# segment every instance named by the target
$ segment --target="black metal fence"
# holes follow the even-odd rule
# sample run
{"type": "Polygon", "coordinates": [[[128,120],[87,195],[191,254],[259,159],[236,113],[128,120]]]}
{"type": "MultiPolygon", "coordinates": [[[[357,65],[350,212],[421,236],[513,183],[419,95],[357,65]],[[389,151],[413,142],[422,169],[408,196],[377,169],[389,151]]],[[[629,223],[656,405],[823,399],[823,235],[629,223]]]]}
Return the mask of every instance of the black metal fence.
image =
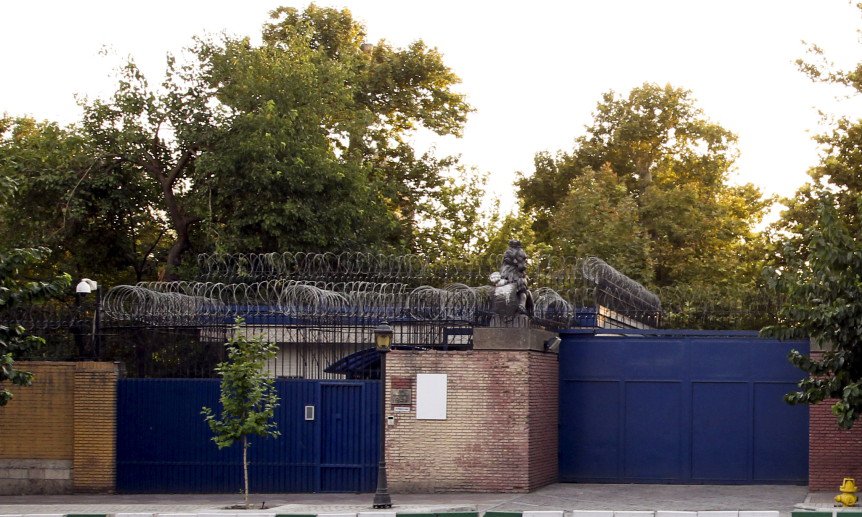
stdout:
{"type": "Polygon", "coordinates": [[[238,318],[246,322],[242,332],[279,344],[279,356],[268,366],[275,377],[313,379],[374,378],[377,374],[377,355],[366,351],[373,346],[373,328],[384,321],[394,328],[393,346],[416,349],[471,349],[473,328],[487,326],[529,326],[557,329],[584,327],[615,328],[653,328],[665,325],[711,328],[710,324],[726,326],[728,314],[707,315],[672,295],[673,311],[664,310],[657,296],[599,259],[540,257],[529,263],[528,274],[533,297],[529,315],[500,312],[499,295],[487,280],[500,260],[459,264],[429,262],[418,256],[393,256],[356,253],[332,254],[287,253],[258,255],[200,255],[200,275],[196,281],[170,282],[145,282],[132,286],[116,286],[94,296],[65,299],[0,315],[0,321],[19,324],[45,339],[46,345],[29,356],[33,359],[72,360],[93,358],[124,362],[129,377],[212,377],[215,365],[223,359],[223,346],[238,318]]]}

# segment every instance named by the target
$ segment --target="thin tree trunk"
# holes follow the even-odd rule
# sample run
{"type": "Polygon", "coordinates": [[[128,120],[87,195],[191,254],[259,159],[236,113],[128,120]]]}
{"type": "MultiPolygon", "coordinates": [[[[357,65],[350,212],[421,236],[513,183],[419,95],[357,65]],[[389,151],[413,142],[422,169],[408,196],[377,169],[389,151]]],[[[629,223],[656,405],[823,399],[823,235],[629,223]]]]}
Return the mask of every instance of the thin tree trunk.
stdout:
{"type": "Polygon", "coordinates": [[[250,508],[249,507],[249,491],[248,468],[247,455],[248,441],[247,436],[243,436],[243,465],[244,483],[245,505],[246,509],[250,508]]]}
{"type": "Polygon", "coordinates": [[[190,231],[193,224],[199,221],[200,217],[189,214],[181,204],[174,191],[174,186],[180,177],[194,167],[194,161],[196,149],[187,150],[171,170],[159,169],[154,168],[150,171],[159,182],[162,192],[162,196],[170,223],[176,233],[176,240],[169,250],[167,258],[167,268],[164,279],[170,281],[179,280],[177,270],[181,263],[183,254],[191,248],[190,231]]]}

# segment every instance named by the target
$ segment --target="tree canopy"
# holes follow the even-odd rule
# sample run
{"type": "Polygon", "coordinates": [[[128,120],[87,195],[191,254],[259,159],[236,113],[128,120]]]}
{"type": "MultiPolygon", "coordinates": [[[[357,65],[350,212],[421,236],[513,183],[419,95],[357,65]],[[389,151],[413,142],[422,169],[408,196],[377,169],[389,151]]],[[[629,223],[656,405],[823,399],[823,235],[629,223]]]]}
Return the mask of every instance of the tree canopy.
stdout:
{"type": "MultiPolygon", "coordinates": [[[[770,265],[770,278],[785,298],[778,323],[763,329],[765,334],[783,338],[808,337],[820,352],[809,357],[796,352],[791,355],[791,361],[809,375],[799,383],[799,390],[785,396],[788,402],[814,404],[830,399],[839,426],[850,429],[862,413],[862,355],[859,350],[862,333],[862,177],[859,173],[862,162],[862,121],[839,116],[831,129],[815,138],[821,145],[820,163],[809,170],[811,181],[800,188],[793,197],[783,201],[787,208],[772,228],[773,253],[770,265]]],[[[858,68],[848,71],[838,70],[822,59],[822,51],[814,46],[812,50],[815,62],[799,60],[800,68],[814,80],[849,88],[856,95],[862,92],[858,68]]]]}
{"type": "Polygon", "coordinates": [[[769,203],[752,184],[733,186],[728,183],[737,151],[735,134],[708,120],[697,106],[689,90],[646,83],[623,97],[611,91],[603,96],[584,135],[576,139],[573,151],[536,154],[533,172],[518,179],[519,195],[525,209],[534,217],[533,227],[539,239],[565,252],[603,256],[628,275],[651,287],[737,283],[751,268],[748,261],[756,256],[753,252],[759,242],[753,226],[760,220],[769,203]]]}
{"type": "MultiPolygon", "coordinates": [[[[49,252],[48,248],[0,248],[0,312],[9,311],[58,294],[69,286],[71,279],[66,273],[59,275],[50,280],[39,279],[32,274],[48,256],[49,252]]],[[[29,334],[21,325],[14,323],[1,323],[0,328],[0,406],[6,405],[14,397],[9,385],[30,386],[34,374],[16,368],[15,361],[26,356],[43,343],[43,339],[29,334]]],[[[0,178],[0,204],[8,199],[17,187],[15,180],[7,178],[0,178]]]]}
{"type": "Polygon", "coordinates": [[[0,234],[7,241],[25,240],[52,246],[56,262],[82,274],[85,265],[113,271],[126,280],[157,276],[176,278],[189,251],[260,252],[295,250],[332,251],[348,249],[426,251],[421,225],[449,215],[428,200],[451,192],[454,179],[463,176],[456,159],[415,151],[409,136],[418,129],[459,136],[471,108],[455,87],[460,80],[445,64],[440,53],[419,40],[403,48],[366,40],[365,28],[346,11],[312,5],[302,11],[286,7],[276,9],[262,29],[262,43],[231,37],[198,38],[179,58],[169,54],[164,79],[154,86],[132,60],[119,69],[115,93],[103,99],[82,98],[83,119],[69,128],[22,118],[4,118],[0,127],[0,173],[20,180],[20,191],[0,207],[7,215],[34,210],[33,222],[20,233],[5,225],[0,234]]]}

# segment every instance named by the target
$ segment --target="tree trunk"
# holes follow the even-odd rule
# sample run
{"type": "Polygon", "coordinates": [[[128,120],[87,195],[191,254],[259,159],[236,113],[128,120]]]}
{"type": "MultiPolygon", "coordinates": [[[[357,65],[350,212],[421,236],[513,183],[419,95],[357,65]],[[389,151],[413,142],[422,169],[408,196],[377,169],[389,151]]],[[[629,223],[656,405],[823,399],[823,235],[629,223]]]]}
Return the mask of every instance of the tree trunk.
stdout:
{"type": "Polygon", "coordinates": [[[245,506],[247,510],[249,507],[249,489],[248,468],[247,453],[248,445],[248,441],[247,436],[243,436],[243,440],[242,444],[243,450],[243,472],[244,484],[245,506]]]}
{"type": "Polygon", "coordinates": [[[177,235],[176,240],[168,252],[167,263],[164,280],[172,281],[179,280],[177,269],[182,261],[182,255],[191,248],[190,231],[192,225],[200,220],[200,217],[189,215],[174,192],[174,186],[180,176],[193,166],[194,155],[195,151],[187,151],[170,172],[163,170],[152,171],[160,184],[163,198],[170,223],[177,235]]]}
{"type": "Polygon", "coordinates": [[[176,240],[169,250],[167,257],[167,266],[162,280],[167,281],[174,281],[179,280],[178,269],[182,262],[182,256],[191,246],[189,235],[189,228],[190,224],[174,224],[177,234],[176,240]]]}

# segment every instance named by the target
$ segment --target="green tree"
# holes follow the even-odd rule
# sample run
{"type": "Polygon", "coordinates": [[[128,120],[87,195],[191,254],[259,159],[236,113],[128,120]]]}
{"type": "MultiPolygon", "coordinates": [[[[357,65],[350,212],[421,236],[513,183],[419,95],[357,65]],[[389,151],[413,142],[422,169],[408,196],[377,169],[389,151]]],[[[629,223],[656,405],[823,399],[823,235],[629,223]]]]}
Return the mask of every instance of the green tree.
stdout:
{"type": "Polygon", "coordinates": [[[81,100],[84,111],[81,129],[99,160],[121,166],[134,181],[147,184],[158,196],[158,203],[143,208],[142,212],[165,220],[171,231],[173,239],[166,257],[168,278],[175,278],[184,253],[192,248],[191,235],[194,225],[202,219],[196,207],[202,202],[193,195],[199,192],[194,181],[197,160],[203,152],[211,149],[217,141],[217,130],[226,121],[226,114],[214,99],[215,91],[206,81],[205,69],[194,62],[180,65],[172,56],[168,56],[166,76],[160,88],[151,88],[140,69],[131,60],[120,70],[117,90],[109,99],[81,100]]]}
{"type": "Polygon", "coordinates": [[[459,81],[435,50],[418,41],[401,50],[382,41],[369,45],[363,28],[348,11],[310,6],[302,12],[292,8],[277,8],[263,28],[261,45],[245,39],[198,40],[190,51],[190,59],[182,64],[169,55],[166,77],[159,87],[151,87],[139,69],[131,62],[121,70],[116,94],[106,100],[84,101],[83,132],[104,161],[118,164],[150,186],[160,197],[148,210],[165,220],[172,241],[166,257],[168,277],[175,277],[185,254],[195,246],[199,249],[269,252],[295,248],[322,251],[358,247],[416,249],[418,224],[429,214],[422,212],[423,200],[445,184],[438,158],[417,154],[408,142],[410,133],[421,128],[441,134],[459,135],[471,107],[453,88],[459,81]]]}
{"type": "MultiPolygon", "coordinates": [[[[71,278],[67,275],[60,275],[49,281],[30,279],[32,274],[49,254],[49,250],[42,248],[25,248],[0,251],[0,313],[57,295],[70,286],[71,278]]],[[[29,335],[22,326],[16,324],[0,325],[0,406],[6,405],[13,397],[6,381],[17,386],[30,386],[34,374],[16,369],[15,364],[16,360],[27,355],[44,342],[40,337],[29,335]]],[[[6,202],[16,188],[15,182],[9,178],[0,177],[0,203],[6,202]]]]}
{"type": "Polygon", "coordinates": [[[202,414],[214,435],[212,439],[220,449],[231,446],[237,441],[241,442],[243,463],[243,482],[246,508],[249,504],[248,449],[250,444],[248,439],[251,435],[267,437],[276,437],[280,435],[272,419],[278,403],[278,398],[272,378],[265,371],[267,361],[275,357],[278,348],[273,344],[264,342],[261,336],[249,339],[246,334],[247,330],[242,319],[238,319],[233,329],[233,336],[226,344],[227,360],[217,365],[216,371],[221,378],[220,397],[221,412],[218,416],[208,407],[202,408],[202,414]]]}
{"type": "Polygon", "coordinates": [[[29,118],[4,117],[0,122],[0,175],[18,185],[0,204],[0,219],[15,224],[0,224],[0,242],[6,247],[24,247],[41,246],[51,249],[51,255],[44,260],[54,271],[72,271],[78,276],[91,276],[93,271],[98,271],[101,282],[139,281],[146,275],[152,276],[156,257],[160,252],[167,229],[160,217],[153,217],[150,209],[156,201],[155,194],[121,163],[103,161],[97,158],[83,134],[76,127],[62,128],[51,122],[37,122],[29,118]]]}
{"type": "Polygon", "coordinates": [[[582,251],[595,250],[613,254],[625,271],[652,288],[680,284],[715,284],[753,280],[745,275],[751,269],[746,263],[759,239],[753,228],[770,204],[753,185],[729,186],[727,182],[736,154],[734,134],[705,118],[688,90],[645,83],[622,98],[611,91],[604,95],[584,136],[577,138],[573,152],[536,155],[534,173],[520,177],[517,183],[522,204],[535,217],[534,229],[540,241],[572,248],[567,232],[592,217],[593,230],[604,223],[621,230],[628,223],[635,225],[627,232],[633,240],[627,250],[614,232],[580,232],[578,246],[582,251]],[[602,185],[590,193],[598,178],[603,178],[602,185]]]}
{"type": "Polygon", "coordinates": [[[580,257],[594,256],[600,257],[628,276],[640,282],[650,280],[653,268],[649,239],[641,223],[637,203],[631,194],[610,167],[605,166],[598,171],[585,170],[571,186],[569,193],[561,202],[550,224],[550,244],[557,250],[567,256],[580,257]]]}
{"type": "Polygon", "coordinates": [[[831,409],[841,427],[850,429],[862,410],[862,355],[858,349],[862,332],[862,234],[862,227],[852,223],[862,215],[862,195],[856,192],[854,206],[846,206],[847,195],[837,196],[825,188],[812,192],[816,208],[812,224],[800,229],[801,233],[789,237],[783,241],[780,265],[770,271],[776,286],[787,298],[781,308],[779,324],[762,329],[764,334],[784,339],[810,337],[814,345],[823,349],[822,357],[812,358],[793,350],[790,361],[810,375],[799,383],[800,390],[785,397],[788,402],[815,404],[827,399],[837,399],[831,409]],[[855,216],[850,219],[843,217],[851,213],[855,216]]]}
{"type": "Polygon", "coordinates": [[[289,48],[252,46],[246,41],[229,40],[206,50],[211,67],[211,81],[222,84],[218,94],[219,101],[231,112],[231,121],[220,135],[219,145],[200,159],[195,182],[206,191],[207,203],[203,229],[209,233],[208,238],[218,250],[260,252],[293,249],[325,250],[356,248],[362,243],[378,244],[393,239],[397,228],[368,166],[357,160],[348,160],[339,146],[344,127],[354,123],[353,99],[346,84],[349,80],[324,53],[305,44],[289,48]]]}
{"type": "Polygon", "coordinates": [[[499,225],[499,202],[494,202],[492,206],[484,206],[486,196],[487,174],[483,175],[458,165],[450,174],[445,175],[444,183],[427,194],[418,206],[423,218],[416,230],[416,251],[432,260],[446,259],[453,261],[469,262],[475,260],[479,254],[487,249],[492,231],[499,225]]]}
{"type": "MultiPolygon", "coordinates": [[[[808,171],[812,181],[800,187],[794,197],[783,201],[787,208],[772,229],[774,252],[769,276],[785,298],[778,324],[763,329],[763,333],[782,338],[809,337],[814,345],[823,350],[821,357],[806,357],[797,352],[791,354],[790,360],[809,375],[800,382],[798,391],[785,396],[787,402],[814,404],[833,398],[832,411],[841,427],[850,429],[862,411],[862,354],[859,349],[862,329],[862,206],[862,121],[844,116],[835,120],[832,129],[814,138],[821,146],[820,163],[808,171]]],[[[837,69],[825,59],[823,51],[816,46],[811,48],[811,61],[799,60],[798,65],[812,80],[847,89],[855,96],[862,92],[862,75],[858,66],[850,70],[837,69]]]]}

